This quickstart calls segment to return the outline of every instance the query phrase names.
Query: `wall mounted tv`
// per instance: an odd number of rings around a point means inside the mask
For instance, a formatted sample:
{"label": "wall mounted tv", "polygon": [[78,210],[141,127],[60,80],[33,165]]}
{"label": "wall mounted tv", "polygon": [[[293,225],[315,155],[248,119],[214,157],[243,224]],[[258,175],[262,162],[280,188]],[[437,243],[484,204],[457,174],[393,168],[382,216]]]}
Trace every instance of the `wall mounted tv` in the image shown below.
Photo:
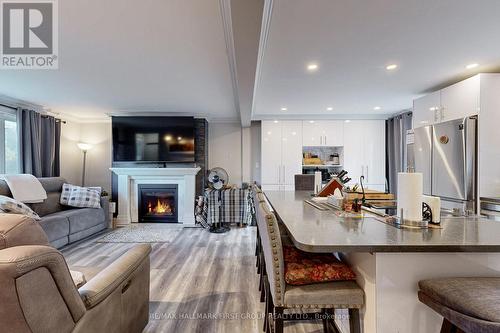
{"label": "wall mounted tv", "polygon": [[113,162],[195,162],[194,128],[194,117],[122,117],[114,116],[112,120],[113,156]]}

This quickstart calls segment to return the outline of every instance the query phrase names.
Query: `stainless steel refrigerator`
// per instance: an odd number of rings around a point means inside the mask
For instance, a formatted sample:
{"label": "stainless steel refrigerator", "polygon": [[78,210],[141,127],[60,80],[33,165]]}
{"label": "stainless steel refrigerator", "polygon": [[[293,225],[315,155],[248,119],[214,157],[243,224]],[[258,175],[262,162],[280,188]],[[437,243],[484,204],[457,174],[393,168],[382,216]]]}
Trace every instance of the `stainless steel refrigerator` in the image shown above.
{"label": "stainless steel refrigerator", "polygon": [[436,196],[456,207],[462,208],[465,213],[475,213],[476,189],[477,137],[477,116],[453,120],[430,126],[421,127],[414,130],[414,139],[407,151],[413,151],[413,157],[407,161],[413,164],[414,171],[423,173],[424,187],[424,194]]}

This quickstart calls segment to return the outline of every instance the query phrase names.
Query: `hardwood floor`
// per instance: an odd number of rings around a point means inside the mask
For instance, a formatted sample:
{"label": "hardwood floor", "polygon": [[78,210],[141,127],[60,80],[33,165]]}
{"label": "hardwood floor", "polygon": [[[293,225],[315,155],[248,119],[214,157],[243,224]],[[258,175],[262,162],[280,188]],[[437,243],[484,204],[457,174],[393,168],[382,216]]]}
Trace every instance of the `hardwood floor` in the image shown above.
{"label": "hardwood floor", "polygon": [[[212,234],[203,229],[193,228],[184,228],[171,243],[152,243],[151,266],[150,312],[150,321],[144,332],[215,332],[235,333],[240,332],[262,332],[263,318],[263,304],[259,302],[258,277],[256,272],[254,251],[256,231],[255,227],[239,228],[234,227],[228,234]],[[95,243],[100,236],[62,250],[70,266],[95,266],[104,268],[134,245],[133,243]],[[285,332],[289,333],[322,332],[321,321],[285,323]]]}

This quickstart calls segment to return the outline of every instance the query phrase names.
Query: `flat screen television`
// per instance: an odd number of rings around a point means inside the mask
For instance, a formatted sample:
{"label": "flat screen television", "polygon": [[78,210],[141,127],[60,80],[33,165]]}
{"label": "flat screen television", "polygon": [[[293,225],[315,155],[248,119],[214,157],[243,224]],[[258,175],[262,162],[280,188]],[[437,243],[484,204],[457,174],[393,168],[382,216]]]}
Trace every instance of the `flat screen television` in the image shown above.
{"label": "flat screen television", "polygon": [[194,126],[194,117],[122,117],[114,116],[112,120],[113,156],[113,162],[195,162]]}

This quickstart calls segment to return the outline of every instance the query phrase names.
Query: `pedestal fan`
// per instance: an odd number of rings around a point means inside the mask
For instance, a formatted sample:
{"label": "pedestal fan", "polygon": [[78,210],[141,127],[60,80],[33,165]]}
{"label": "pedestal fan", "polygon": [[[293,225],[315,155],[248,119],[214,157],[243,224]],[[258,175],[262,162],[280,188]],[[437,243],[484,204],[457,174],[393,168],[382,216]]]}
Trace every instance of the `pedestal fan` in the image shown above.
{"label": "pedestal fan", "polygon": [[209,231],[213,233],[223,233],[227,232],[231,229],[223,225],[221,221],[222,195],[222,191],[226,186],[228,184],[229,178],[227,171],[220,167],[216,167],[211,169],[208,177],[209,187],[217,191],[218,199],[217,203],[219,215],[218,222],[213,224],[210,228]]}

